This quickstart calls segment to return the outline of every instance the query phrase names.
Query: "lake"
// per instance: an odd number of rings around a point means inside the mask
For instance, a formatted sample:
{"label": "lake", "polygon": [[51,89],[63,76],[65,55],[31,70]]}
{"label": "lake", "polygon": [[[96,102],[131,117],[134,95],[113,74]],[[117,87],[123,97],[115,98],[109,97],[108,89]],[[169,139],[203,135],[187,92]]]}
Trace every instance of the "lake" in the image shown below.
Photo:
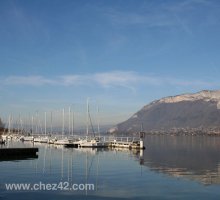
{"label": "lake", "polygon": [[[220,199],[220,137],[196,136],[164,136],[148,135],[145,139],[146,150],[142,151],[138,151],[122,149],[79,149],[65,148],[57,146],[44,144],[34,144],[34,147],[39,147],[38,158],[24,160],[4,161],[0,161],[0,200],[23,199],[71,199],[172,199]],[[90,184],[94,186],[93,190],[66,190],[59,188],[56,190],[39,190],[35,191],[31,190],[27,191],[6,190],[5,183],[25,183],[33,185],[38,183],[42,184],[68,184],[69,187],[75,184],[81,185]],[[12,142],[6,145],[16,147],[20,146],[25,147],[32,147],[33,143]]]}

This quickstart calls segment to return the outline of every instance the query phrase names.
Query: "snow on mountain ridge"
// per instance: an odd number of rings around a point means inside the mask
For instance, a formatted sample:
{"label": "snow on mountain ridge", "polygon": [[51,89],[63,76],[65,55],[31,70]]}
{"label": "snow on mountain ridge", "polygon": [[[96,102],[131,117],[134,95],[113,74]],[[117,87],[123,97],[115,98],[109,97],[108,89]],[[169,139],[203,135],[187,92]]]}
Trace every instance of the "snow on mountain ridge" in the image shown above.
{"label": "snow on mountain ridge", "polygon": [[159,100],[160,103],[164,102],[165,103],[173,103],[183,101],[190,101],[201,100],[208,101],[212,100],[218,102],[220,102],[220,90],[214,91],[205,90],[194,94],[186,94],[174,96],[168,97],[163,98]]}
{"label": "snow on mountain ridge", "polygon": [[209,101],[213,101],[217,102],[217,108],[220,109],[220,90],[204,90],[197,93],[191,94],[185,94],[174,96],[165,97],[161,99],[153,101],[153,102],[143,107],[144,110],[148,109],[156,103],[175,103],[185,101],[193,101],[202,100],[207,102]]}

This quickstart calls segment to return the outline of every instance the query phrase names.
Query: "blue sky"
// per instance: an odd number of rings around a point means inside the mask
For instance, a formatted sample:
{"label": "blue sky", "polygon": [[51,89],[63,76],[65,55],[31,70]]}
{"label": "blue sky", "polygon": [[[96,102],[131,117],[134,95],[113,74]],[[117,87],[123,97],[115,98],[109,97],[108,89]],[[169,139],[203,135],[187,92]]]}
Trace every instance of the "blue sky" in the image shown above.
{"label": "blue sky", "polygon": [[220,61],[220,2],[216,0],[169,0],[165,1],[155,0],[113,0],[109,1],[101,0],[43,0],[33,1],[19,0],[15,1],[9,0],[0,0],[0,87],[1,94],[0,99],[1,117],[6,118],[10,113],[28,115],[28,113],[41,112],[62,109],[72,105],[79,116],[78,124],[83,121],[85,110],[86,98],[90,96],[92,108],[95,110],[96,103],[100,105],[101,124],[115,123],[125,120],[144,105],[156,99],[166,96],[195,92],[205,89],[219,89]]}

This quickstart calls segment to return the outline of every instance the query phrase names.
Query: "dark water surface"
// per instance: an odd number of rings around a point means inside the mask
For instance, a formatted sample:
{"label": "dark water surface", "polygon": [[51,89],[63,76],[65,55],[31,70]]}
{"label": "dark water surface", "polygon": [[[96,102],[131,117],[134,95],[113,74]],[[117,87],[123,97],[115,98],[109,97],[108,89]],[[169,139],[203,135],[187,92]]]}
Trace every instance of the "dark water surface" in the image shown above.
{"label": "dark water surface", "polygon": [[[80,199],[185,199],[220,199],[220,137],[190,136],[147,136],[145,140],[146,150],[142,152],[117,149],[68,149],[51,145],[42,144],[34,145],[35,147],[39,147],[39,154],[38,158],[25,160],[4,161],[0,161],[0,199],[8,200],[15,199]],[[5,187],[5,183],[27,183],[34,184],[39,182],[49,184],[64,182],[71,184],[83,184],[90,183],[95,185],[95,191],[66,191],[62,190],[52,191],[7,191]],[[8,146],[33,146],[32,143],[10,142]]]}

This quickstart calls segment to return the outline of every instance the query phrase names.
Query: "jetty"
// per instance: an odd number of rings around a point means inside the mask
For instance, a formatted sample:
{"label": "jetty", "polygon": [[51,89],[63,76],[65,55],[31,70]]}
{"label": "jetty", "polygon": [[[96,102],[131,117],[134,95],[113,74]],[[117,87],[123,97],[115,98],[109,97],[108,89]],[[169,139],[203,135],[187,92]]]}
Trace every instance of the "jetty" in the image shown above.
{"label": "jetty", "polygon": [[15,160],[31,158],[36,158],[38,157],[37,152],[38,152],[38,148],[0,148],[0,160]]}
{"label": "jetty", "polygon": [[[126,136],[122,137],[116,136],[98,136],[76,135],[64,135],[54,134],[46,137],[41,134],[35,134],[27,136],[14,137],[12,136],[13,135],[6,137],[11,139],[16,138],[16,140],[20,140],[24,142],[29,141],[27,142],[40,143],[45,143],[57,145],[62,145],[68,148],[80,148],[78,147],[85,148],[119,148],[140,149],[145,149],[144,142],[144,133],[141,133],[139,137]],[[7,139],[3,141],[6,141],[10,139]]]}
{"label": "jetty", "polygon": [[90,137],[86,136],[86,137],[73,136],[70,140],[71,142],[67,144],[64,145],[65,147],[70,148],[78,148],[80,147],[85,148],[83,147],[90,148],[119,148],[138,149],[145,149],[144,142],[143,138],[137,137],[116,137],[108,136]]}

